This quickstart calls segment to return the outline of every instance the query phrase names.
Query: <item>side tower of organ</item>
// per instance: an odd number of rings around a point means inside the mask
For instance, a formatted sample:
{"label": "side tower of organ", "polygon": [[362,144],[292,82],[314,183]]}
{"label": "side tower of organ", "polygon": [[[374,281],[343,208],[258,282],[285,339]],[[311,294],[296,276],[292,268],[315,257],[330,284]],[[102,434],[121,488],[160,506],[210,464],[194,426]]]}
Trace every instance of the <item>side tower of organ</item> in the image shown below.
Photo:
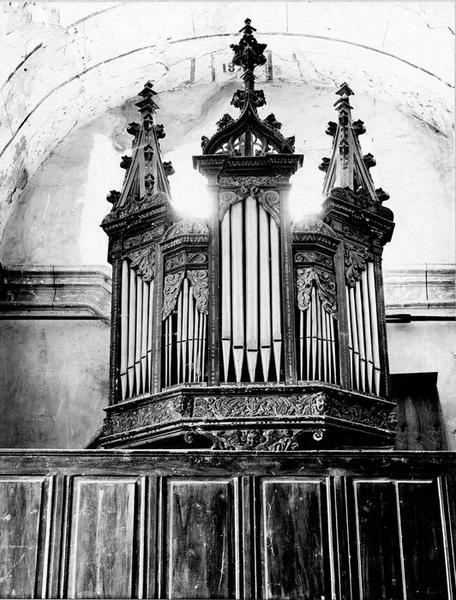
{"label": "side tower of organ", "polygon": [[110,402],[99,444],[104,447],[157,447],[277,450],[307,448],[392,446],[394,442],[394,406],[390,399],[381,259],[383,245],[391,239],[394,215],[381,204],[389,195],[374,186],[369,170],[376,163],[371,154],[363,155],[358,138],[365,132],[363,121],[352,121],[349,86],[345,82],[337,92],[337,122],[329,122],[326,133],[333,138],[331,158],[324,158],[319,168],[326,173],[323,190],[325,199],[320,214],[292,224],[289,212],[290,178],[303,163],[303,155],[295,153],[293,137],[284,137],[281,124],[273,113],[259,116],[266,101],[264,93],[255,87],[255,69],[265,63],[265,44],[258,43],[247,18],[239,44],[233,44],[233,64],[239,68],[243,85],[234,94],[230,104],[240,112],[237,118],[223,114],[212,137],[202,137],[202,154],[192,157],[195,168],[207,178],[211,210],[207,220],[178,220],[172,210],[167,176],[173,172],[170,164],[162,161],[159,140],[165,133],[153,120],[157,108],[151,83],[146,84],[138,104],[142,123],[128,126],[133,138],[133,157],[123,157],[122,166],[127,169],[122,192],[111,192],[108,198],[115,205],[102,224],[110,238],[109,259],[113,267],[113,285]]}

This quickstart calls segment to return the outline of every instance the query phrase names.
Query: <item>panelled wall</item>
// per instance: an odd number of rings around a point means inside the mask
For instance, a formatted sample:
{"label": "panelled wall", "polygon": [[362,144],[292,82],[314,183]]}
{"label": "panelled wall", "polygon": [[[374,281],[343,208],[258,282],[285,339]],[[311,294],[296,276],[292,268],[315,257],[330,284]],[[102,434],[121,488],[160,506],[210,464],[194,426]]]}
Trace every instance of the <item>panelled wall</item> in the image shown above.
{"label": "panelled wall", "polygon": [[0,598],[60,597],[85,598],[281,598],[399,599],[447,599],[455,597],[454,539],[456,521],[454,455],[442,453],[388,453],[324,452],[243,454],[150,452],[145,451],[41,452],[0,454]]}

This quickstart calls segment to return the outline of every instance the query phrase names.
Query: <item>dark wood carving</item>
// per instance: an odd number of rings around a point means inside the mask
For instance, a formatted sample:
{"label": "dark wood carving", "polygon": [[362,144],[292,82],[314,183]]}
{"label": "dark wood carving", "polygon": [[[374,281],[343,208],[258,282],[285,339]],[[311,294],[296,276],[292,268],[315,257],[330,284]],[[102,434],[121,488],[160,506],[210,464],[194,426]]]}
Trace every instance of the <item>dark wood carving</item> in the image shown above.
{"label": "dark wood carving", "polygon": [[362,153],[358,138],[364,130],[362,122],[352,121],[349,99],[354,93],[346,83],[336,92],[338,120],[327,128],[334,142],[331,158],[324,161],[326,199],[319,215],[291,224],[289,213],[290,176],[302,165],[303,156],[294,152],[294,139],[282,136],[282,125],[273,113],[261,119],[257,110],[266,103],[264,92],[255,88],[254,70],[264,62],[266,45],[258,42],[251,22],[247,18],[238,43],[233,45],[233,63],[241,67],[242,89],[233,94],[232,105],[240,111],[237,119],[226,113],[219,118],[215,135],[203,138],[202,155],[192,157],[195,168],[208,178],[212,201],[211,217],[205,220],[175,219],[170,206],[168,176],[173,169],[162,157],[159,140],[164,136],[163,126],[155,125],[156,93],[149,81],[140,93],[141,124],[128,127],[133,137],[132,156],[122,158],[126,173],[122,192],[110,192],[111,211],[102,224],[110,238],[109,257],[114,269],[110,403],[98,447],[209,447],[227,450],[288,451],[310,447],[344,447],[393,446],[395,424],[394,405],[389,398],[389,380],[381,267],[382,247],[390,240],[394,226],[392,212],[383,206],[387,194],[374,186],[370,171],[376,162],[371,155]]}

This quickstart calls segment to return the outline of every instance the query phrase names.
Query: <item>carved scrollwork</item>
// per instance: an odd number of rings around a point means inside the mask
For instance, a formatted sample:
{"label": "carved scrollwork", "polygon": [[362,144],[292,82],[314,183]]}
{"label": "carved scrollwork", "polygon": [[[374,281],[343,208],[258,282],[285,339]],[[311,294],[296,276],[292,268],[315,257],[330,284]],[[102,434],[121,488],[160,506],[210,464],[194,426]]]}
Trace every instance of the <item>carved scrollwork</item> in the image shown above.
{"label": "carved scrollwork", "polygon": [[130,266],[136,270],[137,275],[141,276],[144,281],[150,281],[154,278],[156,273],[155,256],[155,251],[153,245],[148,247],[137,250],[130,253],[129,257],[131,261]]}
{"label": "carved scrollwork", "polygon": [[270,396],[263,397],[253,396],[221,397],[201,397],[195,402],[193,414],[194,418],[208,418],[223,419],[231,417],[272,417],[297,416],[316,417],[324,415],[328,405],[328,399],[324,391],[311,394],[301,395],[293,395],[288,397]]}
{"label": "carved scrollwork", "polygon": [[176,306],[177,299],[184,276],[184,271],[180,271],[180,272],[169,274],[165,276],[163,294],[163,303],[162,316],[163,320],[169,316]]}
{"label": "carved scrollwork", "polygon": [[250,176],[246,177],[224,176],[220,176],[218,181],[220,185],[233,186],[239,187],[244,186],[250,187],[255,186],[260,187],[269,186],[273,186],[277,185],[279,177],[275,176]]}
{"label": "carved scrollwork", "polygon": [[256,199],[259,203],[273,218],[279,225],[280,219],[280,195],[274,190],[263,190],[255,184],[250,185],[244,182],[236,191],[225,191],[220,193],[219,198],[219,219],[222,220],[224,215],[228,209],[236,203],[250,196]]}
{"label": "carved scrollwork", "polygon": [[188,265],[201,265],[207,263],[207,255],[202,252],[193,253],[181,252],[172,256],[166,260],[165,267],[166,271],[181,267]]}
{"label": "carved scrollwork", "polygon": [[226,191],[219,194],[219,219],[222,220],[224,215],[229,208],[237,202],[239,201],[239,197],[235,192],[231,191]]}
{"label": "carved scrollwork", "polygon": [[345,248],[344,260],[345,266],[345,277],[346,285],[350,287],[354,287],[361,276],[361,274],[366,268],[367,262],[372,261],[373,257],[371,253],[367,251],[367,249],[363,247],[357,247],[346,243]]}
{"label": "carved scrollwork", "polygon": [[168,240],[172,239],[176,237],[188,235],[196,235],[203,236],[208,234],[208,229],[206,224],[202,222],[194,220],[188,219],[184,219],[169,227],[164,237],[164,240]]}
{"label": "carved scrollwork", "polygon": [[189,270],[187,273],[187,278],[190,282],[193,295],[195,299],[197,309],[202,313],[207,314],[208,312],[208,272],[205,268],[204,270]]}
{"label": "carved scrollwork", "polygon": [[319,297],[322,302],[323,307],[330,315],[335,316],[337,308],[336,293],[336,285],[334,275],[323,270],[317,267],[309,267],[307,268],[297,268],[296,273],[297,304],[300,310],[305,311],[310,307],[311,300],[312,287],[315,286]]}
{"label": "carved scrollwork", "polygon": [[328,268],[332,269],[334,266],[333,260],[330,258],[318,252],[310,251],[304,251],[300,252],[296,252],[295,257],[295,263],[299,264],[304,263],[318,263]]}
{"label": "carved scrollwork", "polygon": [[258,195],[258,201],[264,208],[274,219],[280,225],[280,196],[277,191],[271,190],[267,190]]}
{"label": "carved scrollwork", "polygon": [[211,431],[210,435],[214,441],[212,449],[231,450],[235,450],[240,451],[244,450],[267,451],[277,452],[294,450],[298,448],[297,437],[301,430],[293,429],[273,429],[267,430],[251,429],[249,430],[221,431]]}

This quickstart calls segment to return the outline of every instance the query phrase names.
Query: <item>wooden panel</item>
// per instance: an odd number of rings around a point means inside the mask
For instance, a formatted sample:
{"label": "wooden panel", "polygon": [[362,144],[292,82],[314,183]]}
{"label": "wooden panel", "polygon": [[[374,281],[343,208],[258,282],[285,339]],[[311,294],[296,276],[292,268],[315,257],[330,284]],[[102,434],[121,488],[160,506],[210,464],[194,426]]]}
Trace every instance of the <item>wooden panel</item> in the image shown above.
{"label": "wooden panel", "polygon": [[398,485],[402,534],[407,600],[442,600],[448,598],[449,588],[445,566],[445,557],[439,494],[436,481],[428,482],[400,482]]}
{"label": "wooden panel", "polygon": [[402,582],[400,545],[396,491],[395,483],[390,481],[355,481],[355,500],[356,542],[358,561],[358,570],[360,598],[365,600],[402,599]]}
{"label": "wooden panel", "polygon": [[35,597],[35,587],[37,580],[37,563],[44,484],[44,478],[17,478],[0,478],[0,598],[28,598]]}
{"label": "wooden panel", "polygon": [[182,480],[169,480],[167,508],[168,516],[166,540],[167,552],[167,598],[229,598],[234,596],[234,587],[235,569],[233,547],[235,530],[232,506],[232,483],[227,480]]}
{"label": "wooden panel", "polygon": [[267,479],[262,481],[262,562],[264,566],[263,581],[263,597],[277,599],[294,599],[332,597],[325,583],[325,564],[327,560],[325,546],[325,523],[327,519],[326,494],[322,482],[317,480],[303,480],[293,478],[289,480]]}
{"label": "wooden panel", "polygon": [[134,519],[136,488],[136,479],[101,479],[75,478],[74,484],[71,539],[69,562],[69,597],[84,598],[106,597],[111,598],[132,597],[132,565],[134,545]]}

